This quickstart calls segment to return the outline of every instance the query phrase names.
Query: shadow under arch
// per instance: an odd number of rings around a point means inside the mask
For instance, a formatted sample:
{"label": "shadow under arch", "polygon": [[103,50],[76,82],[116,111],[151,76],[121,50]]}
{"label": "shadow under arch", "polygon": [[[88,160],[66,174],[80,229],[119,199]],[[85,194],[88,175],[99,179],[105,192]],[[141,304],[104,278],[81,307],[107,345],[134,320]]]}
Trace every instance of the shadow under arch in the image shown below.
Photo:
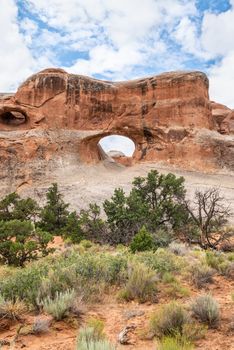
{"label": "shadow under arch", "polygon": [[9,108],[9,107],[0,111],[0,126],[1,124],[3,128],[10,129],[13,127],[18,127],[24,124],[27,124],[28,120],[28,117],[25,112],[19,109],[15,108]]}

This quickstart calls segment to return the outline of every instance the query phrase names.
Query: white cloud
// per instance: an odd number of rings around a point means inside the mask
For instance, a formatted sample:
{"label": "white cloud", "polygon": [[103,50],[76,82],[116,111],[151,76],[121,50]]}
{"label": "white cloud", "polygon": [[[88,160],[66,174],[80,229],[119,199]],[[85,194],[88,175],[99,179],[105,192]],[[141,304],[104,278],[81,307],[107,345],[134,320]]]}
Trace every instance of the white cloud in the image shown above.
{"label": "white cloud", "polygon": [[234,96],[233,92],[234,80],[234,50],[227,55],[225,57],[220,63],[212,67],[209,72],[210,82],[210,97],[211,99],[224,104],[229,107],[234,109]]}
{"label": "white cloud", "polygon": [[27,47],[25,43],[24,38],[20,35],[19,30],[16,19],[17,15],[17,8],[13,0],[0,0],[0,24],[1,22],[0,31],[0,74],[0,91],[4,91],[12,87],[22,79],[26,76],[30,74],[30,67],[33,61],[30,52]]}
{"label": "white cloud", "polygon": [[197,24],[193,21],[187,16],[183,18],[182,18],[180,22],[176,28],[175,29],[173,35],[176,40],[182,47],[185,53],[186,52],[195,55],[195,56],[200,58],[205,59],[209,58],[209,53],[203,50],[201,45],[201,41],[199,39],[198,28]]}
{"label": "white cloud", "polygon": [[234,108],[233,84],[234,78],[234,5],[234,1],[232,0],[231,3],[233,6],[230,10],[221,13],[215,14],[207,12],[204,16],[201,31],[201,44],[211,58],[215,59],[219,58],[218,63],[214,64],[208,69],[208,73],[210,80],[210,98],[224,104],[225,104],[229,107]]}
{"label": "white cloud", "polygon": [[65,67],[65,70],[80,74],[88,75],[101,74],[104,72],[108,75],[108,72],[113,79],[113,73],[115,77],[121,77],[120,80],[128,77],[129,71],[133,66],[141,63],[144,59],[144,54],[140,52],[136,47],[130,45],[121,47],[119,50],[106,45],[100,45],[102,46],[97,46],[90,50],[89,54],[90,58],[89,60],[79,59],[74,66],[70,67]]}
{"label": "white cloud", "polygon": [[[166,44],[160,37],[161,32],[164,30],[170,31],[180,18],[187,15],[191,15],[196,13],[196,9],[193,0],[188,1],[184,0],[145,0],[143,3],[142,0],[71,0],[67,1],[59,0],[50,0],[50,6],[48,7],[47,0],[28,0],[26,1],[31,11],[48,25],[58,31],[63,32],[63,40],[58,42],[66,42],[70,49],[77,50],[88,51],[89,55],[88,59],[78,59],[72,66],[64,67],[67,70],[82,74],[90,75],[101,74],[112,79],[125,78],[129,78],[135,75],[134,70],[135,66],[144,66],[155,61],[155,63],[166,50]],[[39,42],[45,43],[49,40],[40,40]]]}
{"label": "white cloud", "polygon": [[[201,69],[205,67],[210,79],[210,92],[211,98],[234,107],[232,96],[232,84],[234,76],[234,0],[230,0],[231,7],[228,11],[219,13],[212,13],[210,9],[203,13],[196,8],[197,0],[49,0],[26,0],[22,1],[10,0],[0,0],[0,35],[1,39],[0,50],[0,91],[10,91],[31,74],[49,66],[61,66],[70,72],[88,75],[97,75],[109,79],[117,80],[128,79],[168,70],[189,69],[195,65],[196,69]],[[18,10],[22,3],[24,7],[24,18],[18,19]],[[27,18],[27,10],[30,14]]]}
{"label": "white cloud", "polygon": [[[0,90],[5,92],[15,90],[19,84],[21,82],[30,75],[34,71],[50,65],[49,54],[42,55],[37,59],[35,59],[34,55],[27,45],[32,44],[32,33],[37,32],[37,27],[31,20],[25,20],[21,22],[23,29],[24,27],[25,34],[20,33],[18,21],[17,19],[18,9],[14,0],[0,0],[0,24],[1,22],[0,31]],[[31,35],[29,35],[30,31]]]}
{"label": "white cloud", "polygon": [[215,14],[209,12],[205,14],[202,24],[201,42],[203,49],[209,52],[210,56],[224,56],[234,49],[234,39],[233,41],[234,33],[234,9],[232,9],[223,13]]}

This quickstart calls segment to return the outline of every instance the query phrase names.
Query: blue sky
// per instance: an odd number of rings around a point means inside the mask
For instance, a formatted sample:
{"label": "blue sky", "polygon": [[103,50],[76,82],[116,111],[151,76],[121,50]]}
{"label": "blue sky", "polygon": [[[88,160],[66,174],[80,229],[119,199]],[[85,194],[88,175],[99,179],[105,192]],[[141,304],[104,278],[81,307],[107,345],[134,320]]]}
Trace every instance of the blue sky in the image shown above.
{"label": "blue sky", "polygon": [[234,74],[234,0],[76,0],[0,0],[0,34],[1,38],[0,47],[0,91],[14,91],[20,83],[31,74],[48,67],[61,67],[69,72],[91,76],[102,79],[115,80],[122,80],[156,74],[167,71],[178,70],[200,70],[205,72],[210,80],[210,95],[212,99],[234,108],[233,84]]}

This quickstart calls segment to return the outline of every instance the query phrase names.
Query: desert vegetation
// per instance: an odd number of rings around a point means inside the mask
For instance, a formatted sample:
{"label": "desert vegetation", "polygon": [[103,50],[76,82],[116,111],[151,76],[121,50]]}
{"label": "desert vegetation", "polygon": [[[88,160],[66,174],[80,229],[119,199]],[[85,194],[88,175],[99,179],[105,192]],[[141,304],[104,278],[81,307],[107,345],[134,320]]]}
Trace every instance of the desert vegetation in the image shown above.
{"label": "desert vegetation", "polygon": [[[153,170],[145,177],[134,178],[131,193],[127,194],[121,189],[116,189],[112,197],[101,204],[93,203],[78,213],[69,211],[69,205],[65,203],[57,185],[53,183],[46,193],[45,205],[41,207],[31,198],[22,199],[15,193],[11,193],[0,201],[0,281],[0,346],[4,344],[5,327],[15,329],[15,336],[8,345],[18,350],[17,339],[52,333],[57,323],[66,324],[73,333],[72,349],[87,350],[114,350],[124,343],[132,349],[131,344],[135,344],[135,348],[170,350],[171,349],[192,349],[209,337],[209,332],[222,332],[222,306],[212,293],[212,288],[219,283],[231,285],[234,271],[233,228],[228,226],[228,219],[231,214],[225,201],[216,189],[211,189],[205,192],[197,191],[193,200],[187,200],[183,178],[177,178],[174,174],[162,175]],[[109,302],[115,309],[128,308],[132,304],[136,310],[129,311],[127,317],[122,311],[122,317],[114,335],[109,336],[110,325],[106,319],[88,317],[95,305],[102,305],[107,307]],[[233,305],[233,290],[229,289],[229,303]],[[58,236],[62,243],[60,247],[55,243]],[[223,331],[228,335],[229,327]]]}

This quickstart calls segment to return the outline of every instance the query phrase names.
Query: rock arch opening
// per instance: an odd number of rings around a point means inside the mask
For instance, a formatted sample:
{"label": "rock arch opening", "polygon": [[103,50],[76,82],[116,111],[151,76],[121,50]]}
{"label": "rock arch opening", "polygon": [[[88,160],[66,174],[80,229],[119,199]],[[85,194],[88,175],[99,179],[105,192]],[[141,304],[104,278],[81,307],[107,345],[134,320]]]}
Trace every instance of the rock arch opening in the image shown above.
{"label": "rock arch opening", "polygon": [[133,162],[133,156],[136,149],[136,147],[134,141],[130,138],[126,136],[118,135],[112,134],[114,135],[108,135],[101,138],[98,143],[99,152],[101,152],[101,159],[105,158],[125,166],[131,166]]}

